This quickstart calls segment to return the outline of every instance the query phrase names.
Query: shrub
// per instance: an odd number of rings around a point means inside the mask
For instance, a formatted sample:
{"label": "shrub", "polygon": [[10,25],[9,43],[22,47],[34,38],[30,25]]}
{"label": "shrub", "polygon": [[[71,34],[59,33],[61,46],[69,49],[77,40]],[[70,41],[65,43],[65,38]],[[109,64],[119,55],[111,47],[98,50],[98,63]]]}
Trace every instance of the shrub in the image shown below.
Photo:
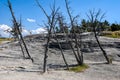
{"label": "shrub", "polygon": [[111,27],[111,31],[116,31],[120,30],[120,25],[116,24],[112,24]]}

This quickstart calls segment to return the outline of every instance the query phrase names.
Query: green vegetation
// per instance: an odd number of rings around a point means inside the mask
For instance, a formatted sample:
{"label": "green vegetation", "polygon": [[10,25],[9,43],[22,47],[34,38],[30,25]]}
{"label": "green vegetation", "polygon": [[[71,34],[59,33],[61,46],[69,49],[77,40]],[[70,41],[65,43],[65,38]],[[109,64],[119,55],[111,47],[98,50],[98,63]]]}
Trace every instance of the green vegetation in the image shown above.
{"label": "green vegetation", "polygon": [[104,36],[112,38],[120,38],[120,31],[113,31],[115,32],[109,31],[105,31],[100,35],[103,36]]}
{"label": "green vegetation", "polygon": [[81,65],[70,68],[69,72],[70,71],[79,72],[82,72],[89,68],[90,67],[86,64]]}
{"label": "green vegetation", "polygon": [[114,22],[111,26],[111,31],[116,31],[120,30],[120,24],[116,24]]}

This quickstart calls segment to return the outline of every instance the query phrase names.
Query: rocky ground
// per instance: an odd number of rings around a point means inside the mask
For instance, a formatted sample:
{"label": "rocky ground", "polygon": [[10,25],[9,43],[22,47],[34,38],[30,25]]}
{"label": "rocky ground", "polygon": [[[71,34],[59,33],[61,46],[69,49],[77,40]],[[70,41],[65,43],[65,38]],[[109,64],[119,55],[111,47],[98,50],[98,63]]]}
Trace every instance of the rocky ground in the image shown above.
{"label": "rocky ground", "polygon": [[[23,57],[18,42],[5,42],[1,44],[0,45],[0,80],[120,80],[120,56],[119,58],[120,52],[120,39],[117,39],[102,37],[99,38],[102,45],[110,57],[111,55],[113,59],[113,63],[111,64],[106,64],[104,57],[101,52],[93,38],[89,39],[87,39],[87,38],[83,40],[84,46],[83,53],[84,51],[84,62],[89,65],[90,68],[89,68],[83,72],[77,73],[64,70],[65,69],[65,65],[64,63],[60,52],[59,49],[55,48],[52,48],[48,51],[51,51],[47,54],[49,55],[48,60],[48,72],[44,74],[42,74],[43,64],[44,53],[44,49],[45,41],[43,40],[38,40],[26,41],[27,46],[31,55],[34,60],[34,63],[30,62],[32,61],[28,59],[23,59]],[[70,65],[76,64],[75,59],[73,55],[71,50],[64,50],[64,53],[68,63]],[[89,46],[86,46],[86,43],[89,43]]]}

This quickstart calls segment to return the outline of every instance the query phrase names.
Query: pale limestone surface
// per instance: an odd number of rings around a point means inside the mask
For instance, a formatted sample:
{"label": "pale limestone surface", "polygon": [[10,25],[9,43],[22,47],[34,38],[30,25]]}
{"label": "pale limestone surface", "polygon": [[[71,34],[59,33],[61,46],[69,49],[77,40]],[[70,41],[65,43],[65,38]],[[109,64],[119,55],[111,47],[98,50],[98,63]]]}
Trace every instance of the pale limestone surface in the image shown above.
{"label": "pale limestone surface", "polygon": [[[89,65],[90,68],[81,73],[77,73],[64,70],[63,69],[65,64],[64,63],[61,55],[59,50],[57,49],[50,49],[48,60],[48,72],[44,74],[42,73],[43,65],[44,52],[44,48],[43,46],[45,42],[26,42],[27,45],[30,53],[33,58],[35,62],[33,64],[28,58],[27,60],[22,58],[22,54],[20,50],[20,48],[17,42],[5,42],[0,45],[0,80],[120,80],[120,57],[117,56],[118,53],[119,55],[119,51],[120,49],[115,47],[107,47],[103,48],[107,51],[107,53],[113,56],[113,64],[107,65],[109,64],[105,64],[105,60],[100,50],[96,47],[95,51],[93,52],[89,52],[84,54],[85,61],[84,62]],[[69,65],[74,64],[76,64],[75,59],[72,53],[73,52],[69,50],[65,50],[64,53],[66,58]],[[113,39],[104,37],[100,37],[100,41],[102,42],[113,43],[117,42],[120,43],[120,40],[118,39]],[[62,69],[61,67],[62,65]]]}

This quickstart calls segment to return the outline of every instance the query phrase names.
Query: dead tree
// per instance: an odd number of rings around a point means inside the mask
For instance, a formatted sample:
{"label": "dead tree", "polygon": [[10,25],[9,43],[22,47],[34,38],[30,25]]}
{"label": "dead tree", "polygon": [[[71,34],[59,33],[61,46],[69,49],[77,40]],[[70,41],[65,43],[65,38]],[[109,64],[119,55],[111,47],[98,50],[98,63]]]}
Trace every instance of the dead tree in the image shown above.
{"label": "dead tree", "polygon": [[76,59],[79,65],[82,65],[83,63],[83,54],[80,53],[80,48],[78,44],[77,34],[76,34],[75,30],[74,26],[75,27],[74,23],[75,19],[79,16],[73,17],[72,16],[72,15],[70,11],[69,5],[68,4],[68,0],[65,0],[66,7],[68,15],[70,20],[71,28],[73,28],[73,34],[75,41],[76,46],[77,48],[77,52],[75,52],[74,48],[71,44],[70,42],[70,45],[72,49]]}
{"label": "dead tree", "polygon": [[[24,50],[23,50],[24,48],[28,56],[28,59],[31,59],[32,63],[33,61],[33,60],[29,53],[28,49],[22,35],[21,30],[20,32],[21,23],[19,24],[16,19],[14,15],[14,14],[10,0],[8,0],[8,6],[10,10],[13,20],[13,25],[15,30],[14,30],[16,34],[16,36],[19,42],[21,49],[23,53],[24,56]],[[23,43],[23,47],[22,45]]]}
{"label": "dead tree", "polygon": [[[55,22],[53,29],[55,36],[55,40],[56,40],[61,52],[62,56],[67,68],[67,70],[69,70],[69,66],[65,58],[62,47],[58,39],[57,40],[57,35],[55,31],[55,27],[56,23]],[[54,21],[57,22],[57,21],[58,20]]]}
{"label": "dead tree", "polygon": [[64,29],[63,26],[68,26],[64,24],[66,24],[64,20],[64,16],[61,15],[63,14],[58,13],[57,20],[58,18],[58,24],[60,28],[62,28],[62,32],[65,34],[66,38],[65,37],[66,41],[66,44],[67,42],[70,46],[75,56],[77,62],[79,65],[79,60],[76,53],[74,49],[74,47],[71,41],[73,41],[73,40],[69,38],[70,33],[69,35],[69,33],[65,31],[65,27]]}
{"label": "dead tree", "polygon": [[[47,18],[48,20],[48,25],[47,23],[48,28],[48,32],[47,43],[45,47],[45,52],[44,59],[43,72],[46,72],[47,70],[47,60],[49,48],[49,45],[52,33],[53,33],[52,30],[54,30],[54,27],[56,23],[56,18],[55,20],[58,10],[60,9],[58,8],[56,9],[55,5],[55,1],[53,7],[51,10],[51,14],[49,17],[46,11],[44,9],[40,4],[38,1],[39,0],[36,0],[36,2],[38,6],[43,12]],[[67,62],[65,58],[62,50],[61,51],[63,58],[64,61],[67,67],[67,69],[69,69],[68,66]],[[60,46],[61,46],[58,41],[57,39],[56,39],[59,45]]]}
{"label": "dead tree", "polygon": [[100,23],[102,19],[103,19],[105,14],[102,14],[100,8],[96,13],[94,9],[93,11],[91,10],[90,9],[89,14],[87,14],[88,18],[89,18],[90,26],[93,30],[95,38],[99,47],[101,50],[104,56],[107,61],[108,65],[110,62],[110,61],[108,57],[106,52],[101,45],[97,35],[97,29],[100,28]]}
{"label": "dead tree", "polygon": [[65,18],[62,13],[59,12],[57,15],[58,25],[59,29],[59,33],[68,33],[68,28],[65,21]]}

